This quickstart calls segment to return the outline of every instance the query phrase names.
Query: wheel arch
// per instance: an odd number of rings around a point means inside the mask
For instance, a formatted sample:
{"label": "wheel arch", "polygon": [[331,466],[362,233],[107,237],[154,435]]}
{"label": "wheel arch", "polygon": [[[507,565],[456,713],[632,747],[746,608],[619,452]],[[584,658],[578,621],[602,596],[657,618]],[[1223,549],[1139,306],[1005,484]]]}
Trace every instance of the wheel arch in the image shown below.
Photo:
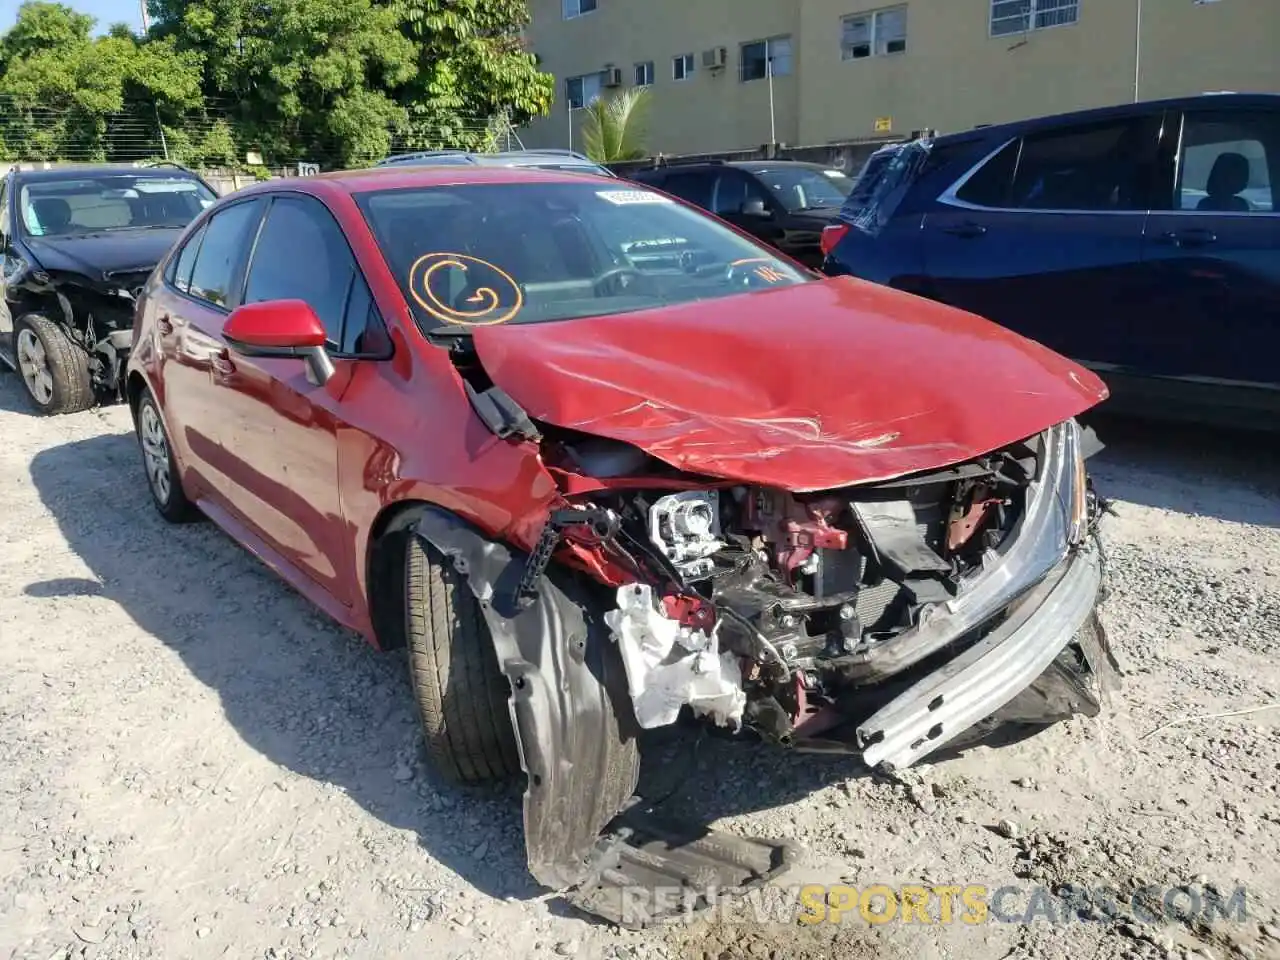
{"label": "wheel arch", "polygon": [[365,592],[375,644],[381,651],[404,648],[406,641],[403,609],[404,599],[403,550],[397,548],[427,510],[444,511],[438,505],[422,499],[411,499],[389,503],[377,514],[370,529],[364,560]]}
{"label": "wheel arch", "polygon": [[126,397],[133,420],[136,425],[138,406],[143,392],[149,389],[146,379],[140,372],[134,370],[127,373],[126,386]]}

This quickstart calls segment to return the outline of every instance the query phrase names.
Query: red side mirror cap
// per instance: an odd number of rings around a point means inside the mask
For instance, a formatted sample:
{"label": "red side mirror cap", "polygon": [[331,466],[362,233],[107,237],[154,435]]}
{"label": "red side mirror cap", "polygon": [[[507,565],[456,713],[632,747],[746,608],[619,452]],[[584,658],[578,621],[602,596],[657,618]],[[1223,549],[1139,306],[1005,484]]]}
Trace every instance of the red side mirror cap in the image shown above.
{"label": "red side mirror cap", "polygon": [[223,333],[232,346],[256,352],[293,351],[325,347],[327,337],[325,328],[310,306],[300,299],[288,299],[245,304],[233,311],[224,324]]}

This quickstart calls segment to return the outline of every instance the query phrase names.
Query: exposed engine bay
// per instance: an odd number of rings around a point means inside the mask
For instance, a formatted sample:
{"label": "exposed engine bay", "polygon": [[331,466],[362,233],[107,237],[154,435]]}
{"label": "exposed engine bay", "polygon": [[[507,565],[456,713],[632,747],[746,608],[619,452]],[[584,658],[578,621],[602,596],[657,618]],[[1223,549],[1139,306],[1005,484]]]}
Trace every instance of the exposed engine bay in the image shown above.
{"label": "exposed engine bay", "polygon": [[[921,622],[936,605],[949,603],[1011,534],[1024,509],[1042,441],[1039,437],[968,464],[934,474],[831,494],[805,495],[747,486],[677,491],[622,491],[594,497],[588,509],[608,515],[613,550],[642,575],[642,582],[618,588],[618,608],[605,616],[623,652],[639,724],[648,728],[672,723],[684,704],[726,726],[749,725],[770,740],[788,742],[795,733],[814,733],[840,719],[839,702],[880,676],[867,676],[865,656]],[[589,469],[591,455],[576,451]]]}

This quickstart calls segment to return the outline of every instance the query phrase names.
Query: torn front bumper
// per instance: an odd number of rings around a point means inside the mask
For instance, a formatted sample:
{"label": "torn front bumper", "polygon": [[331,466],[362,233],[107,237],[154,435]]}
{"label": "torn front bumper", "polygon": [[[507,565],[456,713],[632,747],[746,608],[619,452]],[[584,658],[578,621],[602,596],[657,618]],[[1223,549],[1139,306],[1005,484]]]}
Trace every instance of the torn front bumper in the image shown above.
{"label": "torn front bumper", "polygon": [[745,890],[766,884],[790,867],[796,852],[787,841],[735,837],[700,827],[668,823],[632,796],[640,769],[635,718],[630,706],[621,656],[580,582],[548,572],[539,578],[532,604],[522,608],[516,601],[528,556],[487,538],[457,518],[433,507],[412,514],[412,530],[449,560],[479,599],[502,669],[512,684],[511,714],[523,768],[529,776],[523,805],[528,866],[541,884],[565,892],[568,903],[624,926],[636,927],[708,905],[706,888]]}
{"label": "torn front bumper", "polygon": [[1088,641],[1079,645],[1103,688],[1113,667],[1099,630],[1094,632],[1094,614],[1102,583],[1102,565],[1098,547],[1091,540],[1074,551],[1043,580],[1009,609],[1006,619],[986,637],[888,703],[858,727],[857,735],[866,765],[891,770],[905,768],[957,738],[979,722],[993,716],[1040,679],[1084,630],[1089,633]]}

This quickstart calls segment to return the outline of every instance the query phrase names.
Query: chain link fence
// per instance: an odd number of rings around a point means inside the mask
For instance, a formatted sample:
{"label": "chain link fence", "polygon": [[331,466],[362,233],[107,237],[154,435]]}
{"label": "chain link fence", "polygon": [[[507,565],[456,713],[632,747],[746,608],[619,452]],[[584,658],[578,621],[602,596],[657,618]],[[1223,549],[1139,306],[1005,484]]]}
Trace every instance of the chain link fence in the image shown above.
{"label": "chain link fence", "polygon": [[[93,115],[81,111],[20,104],[9,97],[0,96],[0,158],[9,163],[71,162],[127,163],[167,160],[202,169],[214,169],[263,175],[260,137],[245,136],[235,118],[233,103],[211,99],[181,116],[163,116],[155,106],[137,104],[117,113]],[[458,149],[492,151],[522,148],[520,137],[505,115],[493,117],[452,117],[430,120],[410,118],[408,123],[388,131],[391,155],[424,150]],[[336,165],[329,159],[337,153],[333,145],[313,139],[297,157],[275,158],[281,165],[276,172],[297,172],[297,164],[317,165],[326,170]],[[278,140],[308,140],[289,130],[265,131]]]}

